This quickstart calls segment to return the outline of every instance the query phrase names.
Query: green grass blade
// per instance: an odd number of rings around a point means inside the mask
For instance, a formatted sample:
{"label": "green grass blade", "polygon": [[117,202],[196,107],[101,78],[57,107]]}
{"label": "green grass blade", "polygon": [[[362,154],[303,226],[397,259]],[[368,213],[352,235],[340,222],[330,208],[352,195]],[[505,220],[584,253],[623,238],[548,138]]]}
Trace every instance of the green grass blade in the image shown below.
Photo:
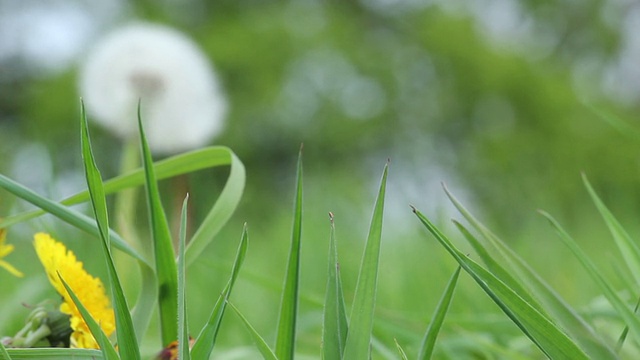
{"label": "green grass blade", "polygon": [[[0,174],[0,186],[9,192],[20,198],[27,201],[77,228],[97,237],[100,237],[100,232],[95,221],[87,216],[72,210],[58,203],[43,197],[37,194],[31,190]],[[112,231],[111,239],[114,246],[136,259],[148,263],[146,259],[134,249],[118,235]]]}
{"label": "green grass blade", "polygon": [[177,269],[168,222],[163,208],[156,179],[151,155],[144,131],[139,107],[138,112],[138,120],[146,181],[147,201],[153,240],[155,266],[158,282],[158,301],[160,312],[160,317],[162,345],[166,346],[178,338],[177,320],[177,295]]}
{"label": "green grass blade", "polygon": [[299,273],[300,269],[300,252],[302,225],[302,199],[303,195],[302,168],[302,146],[299,153],[297,165],[297,171],[296,194],[294,204],[294,217],[291,244],[287,265],[284,288],[282,296],[276,342],[275,352],[278,358],[282,360],[292,360],[294,356],[295,346],[295,338],[298,302]]}
{"label": "green grass blade", "polygon": [[87,120],[84,104],[81,101],[81,145],[82,155],[85,171],[85,176],[88,186],[90,197],[90,201],[96,220],[98,229],[102,238],[106,240],[107,245],[110,249],[110,240],[108,224],[108,219],[106,199],[103,186],[101,175],[98,169],[93,156],[89,136]]}
{"label": "green grass blade", "polygon": [[388,163],[384,168],[379,190],[374,209],[368,237],[363,256],[355,292],[349,324],[349,329],[344,350],[343,359],[370,359],[370,342],[372,330],[377,286],[378,266],[379,259],[385,194],[388,169]]}
{"label": "green grass blade", "polygon": [[[245,181],[244,172],[244,167],[238,158],[229,148],[221,146],[215,146],[196,150],[170,157],[154,164],[156,175],[159,180],[208,168],[231,165],[231,171],[233,175],[228,176],[227,184],[219,196],[229,205],[233,211],[239,201]],[[129,188],[143,185],[145,180],[144,169],[140,168],[129,173],[121,175],[104,182],[104,189],[106,194],[111,194]],[[47,212],[40,210],[35,210],[14,215],[0,220],[0,227],[4,228],[45,214]],[[61,201],[60,204],[71,205],[89,201],[89,191],[83,191]]]}
{"label": "green grass blade", "polygon": [[229,176],[225,185],[216,202],[211,209],[192,237],[186,249],[186,256],[187,266],[193,263],[232,216],[240,201],[244,190],[246,173],[244,166],[235,154],[227,149],[228,160],[231,167]]}
{"label": "green grass blade", "polygon": [[552,216],[545,212],[539,212],[547,219],[558,234],[565,245],[571,250],[590,276],[599,287],[605,296],[621,317],[629,328],[636,342],[640,345],[640,319],[637,318],[634,313],[615,291],[611,285],[604,277],[594,264],[579,247],[575,241],[560,225]]}
{"label": "green grass blade", "polygon": [[460,265],[501,309],[523,332],[537,347],[551,359],[589,359],[582,349],[558,327],[549,319],[524,300],[512,289],[484,268],[476,263],[455,247],[451,241],[445,236],[423,215],[414,208],[414,213],[430,232]]}
{"label": "green grass blade", "polygon": [[544,315],[554,320],[592,359],[617,359],[616,353],[576,310],[566,303],[554,289],[531,268],[525,261],[512,250],[505,243],[482,224],[444,187],[445,192],[454,205],[470,224],[482,235],[485,240],[482,244],[465,228],[455,220],[454,223],[473,247],[491,272],[502,281],[513,289],[521,297]]}
{"label": "green grass blade", "polygon": [[116,332],[118,343],[120,353],[124,359],[140,359],[140,354],[136,335],[128,305],[111,255],[108,219],[105,196],[102,185],[100,174],[95,164],[95,160],[92,152],[86,117],[82,115],[81,122],[81,145],[88,188],[100,235],[103,252],[109,275],[109,283],[111,290],[116,323]]}
{"label": "green grass blade", "polygon": [[423,360],[431,359],[435,346],[436,340],[453,297],[454,292],[461,269],[459,266],[450,279],[444,292],[436,308],[436,311],[428,327],[422,343],[421,350],[420,348],[418,359]]}
{"label": "green grass blade", "polygon": [[[615,348],[617,352],[620,352],[626,340],[629,331],[629,327],[625,326],[623,330],[616,343],[616,347]],[[637,314],[639,309],[640,309],[640,298],[639,298],[636,303],[635,307],[634,308],[634,314]]]}
{"label": "green grass blade", "polygon": [[621,253],[623,258],[631,273],[635,278],[637,283],[640,283],[640,249],[637,244],[636,244],[598,196],[585,175],[583,174],[582,176],[584,184],[597,208],[600,213],[613,237],[618,248]]}
{"label": "green grass blade", "polygon": [[116,360],[120,359],[114,347],[110,342],[108,338],[99,325],[80,301],[73,291],[59,273],[58,276],[81,314],[91,333],[99,345],[104,359],[111,360]]}
{"label": "green grass blade", "polygon": [[51,348],[50,348],[31,348],[27,349],[8,349],[7,351],[11,356],[11,360],[31,360],[35,359],[52,360],[92,360],[103,359],[102,353],[98,350],[88,349]]}
{"label": "green grass blade", "polygon": [[131,310],[131,315],[136,334],[139,341],[142,341],[148,328],[154,310],[157,297],[157,284],[154,271],[145,263],[139,262],[141,278],[140,292],[136,304]]}
{"label": "green grass blade", "polygon": [[394,338],[394,341],[397,349],[400,356],[401,360],[408,360],[408,358],[405,351],[404,350],[398,342],[397,339]]}
{"label": "green grass blade", "polygon": [[0,360],[12,360],[11,357],[4,346],[0,340]]}
{"label": "green grass blade", "polygon": [[178,359],[185,360],[190,360],[189,335],[188,326],[186,298],[185,249],[186,238],[187,218],[188,193],[183,202],[181,213],[178,259],[177,269],[178,273],[178,289],[178,307],[177,311],[178,315]]}
{"label": "green grass blade", "polygon": [[241,313],[232,303],[227,303],[230,307],[237,315],[240,318],[252,337],[255,343],[257,348],[260,352],[265,360],[278,360],[275,354],[269,347],[265,341],[258,333],[248,321]]}
{"label": "green grass blade", "polygon": [[327,287],[325,299],[323,321],[323,332],[322,349],[323,359],[342,359],[345,344],[348,332],[348,328],[346,312],[341,280],[340,276],[336,241],[335,236],[335,226],[333,216],[330,212],[331,225],[327,282]]}
{"label": "green grass blade", "polygon": [[195,342],[191,352],[194,359],[208,359],[213,349],[224,313],[226,308],[226,304],[234,285],[246,255],[248,244],[248,232],[246,224],[245,224],[234,264],[233,265],[230,278],[214,307],[207,323],[202,329]]}

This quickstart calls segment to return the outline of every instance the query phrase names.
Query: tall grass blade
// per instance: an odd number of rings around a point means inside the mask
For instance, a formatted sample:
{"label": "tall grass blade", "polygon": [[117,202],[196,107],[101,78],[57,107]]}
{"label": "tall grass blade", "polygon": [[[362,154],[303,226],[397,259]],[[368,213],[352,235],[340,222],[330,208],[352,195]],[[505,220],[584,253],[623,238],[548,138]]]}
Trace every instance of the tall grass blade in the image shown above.
{"label": "tall grass blade", "polygon": [[201,331],[193,346],[191,353],[194,359],[208,359],[213,349],[220,326],[226,308],[227,302],[236,280],[246,255],[248,244],[248,232],[246,224],[245,224],[234,264],[233,265],[230,278],[222,293],[218,299],[207,322]]}
{"label": "tall grass blade", "polygon": [[484,268],[476,263],[455,247],[451,241],[445,236],[422,214],[414,208],[414,213],[430,232],[460,265],[501,309],[545,355],[552,359],[589,359],[582,349],[558,327],[549,319],[538,311],[521,297],[511,288]]}
{"label": "tall grass blade", "polygon": [[188,193],[183,202],[180,225],[178,261],[177,267],[178,273],[178,327],[178,359],[185,360],[190,360],[189,337],[186,298],[185,249],[187,221],[187,213]]}
{"label": "tall grass blade", "polygon": [[126,299],[123,292],[111,255],[109,229],[105,195],[102,186],[101,176],[95,164],[95,160],[92,152],[88,129],[87,120],[83,110],[81,120],[81,145],[88,188],[90,194],[92,206],[94,210],[99,229],[104,258],[107,266],[115,316],[117,332],[116,332],[120,353],[124,359],[140,359],[140,355],[136,335]]}
{"label": "tall grass blade", "polygon": [[30,348],[28,349],[7,349],[8,354],[11,355],[11,360],[31,360],[35,359],[54,360],[90,360],[103,359],[102,353],[98,350],[90,349],[80,349],[58,348]]}
{"label": "tall grass blade", "polygon": [[454,292],[461,269],[459,266],[450,279],[440,300],[436,308],[436,312],[431,321],[424,336],[418,358],[420,360],[426,360],[431,359],[435,346],[436,340],[453,297]]}
{"label": "tall grass blade", "polygon": [[640,344],[640,319],[637,318],[634,313],[616,292],[608,281],[604,277],[594,264],[579,247],[575,241],[560,225],[552,216],[545,212],[539,211],[550,223],[556,231],[563,242],[573,253],[583,266],[594,282],[598,285],[605,296],[621,317],[629,328],[633,336],[636,343]]}
{"label": "tall grass blade", "polygon": [[[579,313],[562,299],[558,293],[543,279],[519,256],[494,234],[481,223],[444,187],[445,192],[454,205],[465,218],[483,237],[485,241],[481,243],[465,228],[455,220],[454,223],[473,247],[491,272],[495,276],[509,286],[521,297],[545,316],[552,319],[557,324],[593,359],[617,359],[616,353]],[[495,260],[495,256],[499,256],[499,260]]]}
{"label": "tall grass blade", "polygon": [[275,354],[269,347],[265,341],[236,307],[231,303],[227,303],[230,307],[237,315],[240,318],[252,337],[258,349],[262,355],[265,360],[278,360]]}
{"label": "tall grass blade", "polygon": [[160,312],[160,318],[162,345],[165,347],[178,338],[177,319],[177,296],[177,273],[175,257],[172,245],[170,231],[160,197],[151,155],[144,131],[139,106],[138,109],[138,124],[140,133],[143,161],[145,172],[145,180],[147,195],[147,202],[152,232],[156,274],[158,281],[158,301]]}
{"label": "tall grass blade", "polygon": [[119,360],[120,358],[114,347],[98,323],[96,322],[88,311],[80,301],[73,291],[58,272],[58,276],[66,290],[69,294],[83,318],[89,329],[99,345],[104,359],[111,360]]}
{"label": "tall grass blade", "polygon": [[296,194],[294,204],[294,217],[291,244],[288,260],[283,293],[282,296],[276,342],[275,353],[280,360],[293,360],[295,349],[295,338],[297,314],[300,264],[300,254],[302,223],[302,202],[303,198],[302,165],[302,148],[301,146],[298,158],[297,169]]}
{"label": "tall grass blade", "polygon": [[327,287],[325,299],[323,319],[323,327],[322,350],[323,359],[342,359],[345,344],[348,332],[348,328],[346,312],[338,261],[337,246],[335,236],[335,227],[333,215],[330,212],[330,218],[331,224],[327,283]]}
{"label": "tall grass blade", "polygon": [[620,251],[625,262],[629,269],[631,274],[635,277],[637,283],[640,283],[640,247],[636,244],[599,197],[589,182],[585,174],[582,174],[582,178],[585,186],[589,193],[593,201],[601,215],[614,239],[616,244]]}
{"label": "tall grass blade", "polygon": [[385,194],[388,169],[388,162],[384,168],[379,190],[374,209],[368,237],[363,256],[355,292],[349,323],[349,329],[344,350],[343,359],[370,359],[370,342],[373,326],[378,270]]}

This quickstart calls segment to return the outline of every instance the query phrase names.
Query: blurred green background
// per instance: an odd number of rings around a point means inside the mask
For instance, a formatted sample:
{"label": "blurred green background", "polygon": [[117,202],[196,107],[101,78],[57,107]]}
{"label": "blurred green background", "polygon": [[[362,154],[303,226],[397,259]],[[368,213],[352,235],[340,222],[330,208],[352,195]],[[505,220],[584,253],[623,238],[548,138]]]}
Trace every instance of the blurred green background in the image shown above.
{"label": "blurred green background", "polygon": [[[639,138],[632,132],[620,132],[602,119],[594,107],[635,126],[640,95],[640,6],[631,2],[594,0],[573,2],[494,0],[472,1],[387,0],[207,1],[29,1],[0,0],[0,172],[56,200],[84,188],[79,150],[79,114],[78,67],[93,44],[112,29],[137,19],[170,25],[196,40],[214,65],[229,105],[224,132],[211,143],[231,147],[247,167],[247,187],[240,208],[207,253],[207,259],[190,268],[192,325],[195,330],[225,281],[244,221],[249,222],[250,246],[242,281],[234,300],[267,338],[272,340],[290,232],[295,160],[300,143],[304,143],[305,201],[302,288],[303,296],[299,351],[303,354],[317,353],[329,231],[328,211],[335,214],[346,294],[351,297],[379,177],[388,158],[391,162],[381,264],[378,336],[387,340],[397,337],[403,343],[417,342],[455,264],[421,228],[408,207],[412,203],[447,229],[454,213],[439,187],[442,181],[491,228],[525,257],[574,305],[588,304],[596,291],[535,210],[541,208],[553,214],[605,268],[618,256],[579,178],[582,171],[632,234],[638,233],[637,215],[640,210],[638,171]],[[1,274],[2,298],[28,302],[27,296],[45,282],[30,248],[33,231],[45,230],[68,242],[81,259],[92,252],[80,233],[47,217],[11,229],[9,239],[19,249],[7,259],[26,271],[28,282]],[[472,326],[465,322],[478,309],[497,313],[480,291],[465,278],[453,306],[451,332],[476,331],[481,337],[484,323],[476,316]],[[196,172],[187,178],[194,223],[204,215],[224,183],[227,169]],[[96,125],[91,129],[100,167],[105,178],[116,176],[119,168],[120,141]],[[15,213],[29,206],[0,191],[0,216]],[[251,343],[238,325],[220,345],[223,350]],[[162,183],[169,207],[177,195],[174,181]],[[0,330],[21,319],[0,313]],[[90,269],[100,274],[100,265],[87,264]]]}

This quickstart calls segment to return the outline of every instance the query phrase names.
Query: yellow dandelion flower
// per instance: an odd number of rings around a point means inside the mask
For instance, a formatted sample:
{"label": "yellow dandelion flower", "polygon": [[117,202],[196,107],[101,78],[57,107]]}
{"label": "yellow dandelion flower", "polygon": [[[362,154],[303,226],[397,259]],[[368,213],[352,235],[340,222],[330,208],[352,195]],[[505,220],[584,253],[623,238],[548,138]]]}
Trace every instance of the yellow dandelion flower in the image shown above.
{"label": "yellow dandelion flower", "polygon": [[106,295],[104,287],[100,279],[92,276],[84,270],[82,262],[77,261],[72,251],[67,250],[63,244],[53,239],[48,233],[37,233],[35,237],[34,245],[38,256],[45,269],[51,283],[64,300],[60,307],[60,311],[71,316],[70,322],[73,332],[71,336],[71,347],[97,349],[98,345],[76,306],[60,280],[58,274],[65,280],[81,302],[100,326],[106,335],[110,336],[115,330],[115,321],[113,309],[111,308],[109,299]]}
{"label": "yellow dandelion flower", "polygon": [[5,269],[10,273],[18,277],[22,277],[23,275],[22,273],[10,264],[2,259],[11,253],[14,249],[14,245],[9,245],[5,243],[6,239],[6,229],[0,227],[0,267]]}

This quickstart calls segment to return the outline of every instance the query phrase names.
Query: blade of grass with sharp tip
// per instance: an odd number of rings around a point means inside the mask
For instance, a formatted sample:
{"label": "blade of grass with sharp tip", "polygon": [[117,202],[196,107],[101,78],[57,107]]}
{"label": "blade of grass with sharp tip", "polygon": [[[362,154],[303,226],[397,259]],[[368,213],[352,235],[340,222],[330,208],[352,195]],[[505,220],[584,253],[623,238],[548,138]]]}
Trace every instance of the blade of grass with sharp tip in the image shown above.
{"label": "blade of grass with sharp tip", "polygon": [[262,355],[265,360],[279,360],[274,353],[269,347],[265,341],[258,333],[248,321],[241,313],[232,303],[228,302],[228,304],[230,307],[242,321],[252,337],[258,349]]}
{"label": "blade of grass with sharp tip", "polygon": [[622,253],[623,258],[629,269],[631,274],[635,277],[637,283],[640,283],[640,249],[598,196],[586,177],[586,175],[582,174],[583,182],[599,212],[604,220],[618,247],[620,252]]}
{"label": "blade of grass with sharp tip", "polygon": [[388,162],[384,168],[379,190],[374,209],[368,237],[366,244],[358,278],[349,323],[349,329],[344,350],[343,359],[370,359],[370,342],[372,330],[377,286],[378,266],[380,249],[385,193],[388,170]]}
{"label": "blade of grass with sharp tip", "polygon": [[109,279],[109,283],[111,290],[117,331],[116,332],[118,343],[120,353],[124,359],[140,359],[140,354],[136,335],[126,299],[117,273],[111,255],[107,208],[100,174],[97,168],[91,147],[86,116],[82,116],[81,121],[81,145],[88,188],[100,235],[103,252],[108,271]]}
{"label": "blade of grass with sharp tip", "polygon": [[280,360],[292,360],[294,355],[295,347],[295,336],[297,315],[300,260],[300,253],[302,222],[302,199],[303,195],[302,176],[302,146],[300,150],[297,165],[297,170],[296,193],[294,204],[294,219],[290,250],[288,260],[283,293],[282,296],[276,342],[275,353]]}
{"label": "blade of grass with sharp tip", "polygon": [[0,359],[5,360],[12,360],[11,357],[4,346],[0,340]]}
{"label": "blade of grass with sharp tip", "polygon": [[436,308],[435,314],[430,323],[425,334],[419,354],[418,359],[421,360],[431,359],[435,347],[435,343],[452,299],[453,295],[461,269],[459,266],[450,279],[444,292]]}
{"label": "blade of grass with sharp tip", "polygon": [[397,339],[394,338],[394,341],[399,354],[401,359],[404,360],[408,360],[408,358],[405,352],[398,342]]}
{"label": "blade of grass with sharp tip", "polygon": [[102,353],[98,350],[90,349],[51,348],[31,348],[27,349],[8,349],[7,351],[11,356],[11,360],[31,360],[35,359],[56,360],[90,360],[103,359]]}
{"label": "blade of grass with sharp tip", "polygon": [[[224,218],[225,214],[231,215],[239,202],[245,182],[245,170],[243,164],[229,148],[221,146],[214,146],[188,152],[170,157],[154,164],[154,168],[158,179],[163,179],[208,168],[231,165],[231,171],[226,184],[217,201],[226,204],[216,211],[220,214],[215,218]],[[143,185],[145,180],[144,169],[141,168],[116,177],[104,182],[104,190],[107,195],[129,188]],[[11,216],[0,220],[0,227],[4,228],[45,214],[47,211],[33,210]],[[89,200],[89,191],[83,191],[61,201],[59,204],[70,205],[81,203]]]}
{"label": "blade of grass with sharp tip", "polygon": [[106,200],[101,176],[96,164],[93,156],[89,137],[87,119],[84,105],[81,101],[81,139],[82,155],[85,171],[85,176],[88,186],[90,198],[90,202],[96,219],[98,229],[102,238],[106,240],[107,245],[110,249],[110,241],[108,225],[108,218]]}
{"label": "blade of grass with sharp tip", "polygon": [[418,218],[429,231],[447,251],[505,313],[542,352],[552,359],[589,359],[582,349],[558,327],[550,320],[525,301],[512,289],[484,268],[469,258],[454,246],[452,242],[437,229],[427,218],[414,208],[414,212]]}
{"label": "blade of grass with sharp tip", "polygon": [[144,131],[139,106],[138,108],[138,120],[145,173],[148,208],[152,233],[156,273],[158,281],[158,301],[160,312],[160,317],[162,344],[165,347],[170,343],[178,338],[177,319],[177,273],[176,264],[169,227],[160,197],[151,155]]}
{"label": "blade of grass with sharp tip", "polygon": [[62,276],[58,272],[58,276],[66,290],[70,296],[84,320],[84,321],[99,345],[104,359],[111,360],[116,360],[120,359],[119,355],[100,326],[81,302],[78,298],[73,290],[69,286]]}
{"label": "blade of grass with sharp tip", "polygon": [[560,225],[550,214],[540,211],[541,214],[547,219],[558,234],[563,242],[573,253],[587,271],[590,276],[599,287],[605,296],[616,310],[619,315],[630,329],[636,343],[640,344],[640,319],[637,318],[634,313],[615,291],[610,284],[599,271],[594,264],[579,247],[575,241]]}
{"label": "blade of grass with sharp tip", "polygon": [[192,349],[191,354],[194,359],[208,359],[213,349],[220,326],[226,307],[227,301],[233,288],[241,267],[245,258],[248,245],[248,234],[247,225],[245,224],[234,264],[233,265],[230,278],[222,293],[218,299],[214,307],[207,323],[203,328],[197,338]]}
{"label": "blade of grass with sharp tip", "polygon": [[183,203],[181,214],[178,260],[177,268],[178,274],[177,282],[178,288],[178,307],[177,311],[178,315],[178,359],[185,360],[190,360],[189,337],[187,316],[186,293],[185,255],[186,232],[187,222],[187,206],[189,197],[187,193]]}
{"label": "blade of grass with sharp tip", "polygon": [[342,286],[340,276],[336,242],[335,235],[335,227],[333,215],[331,212],[330,217],[331,224],[327,284],[323,318],[323,330],[322,347],[323,359],[341,359],[343,354],[345,344],[348,332],[348,327]]}
{"label": "blade of grass with sharp tip", "polygon": [[[555,290],[530,267],[525,261],[512,250],[507,245],[480,222],[444,187],[445,192],[454,205],[470,224],[482,235],[485,240],[482,244],[460,224],[454,221],[456,225],[476,251],[491,272],[502,281],[513,289],[521,297],[544,315],[553,319],[592,359],[617,359],[616,353],[578,312],[563,300]],[[495,260],[494,256],[499,256],[499,260]]]}

